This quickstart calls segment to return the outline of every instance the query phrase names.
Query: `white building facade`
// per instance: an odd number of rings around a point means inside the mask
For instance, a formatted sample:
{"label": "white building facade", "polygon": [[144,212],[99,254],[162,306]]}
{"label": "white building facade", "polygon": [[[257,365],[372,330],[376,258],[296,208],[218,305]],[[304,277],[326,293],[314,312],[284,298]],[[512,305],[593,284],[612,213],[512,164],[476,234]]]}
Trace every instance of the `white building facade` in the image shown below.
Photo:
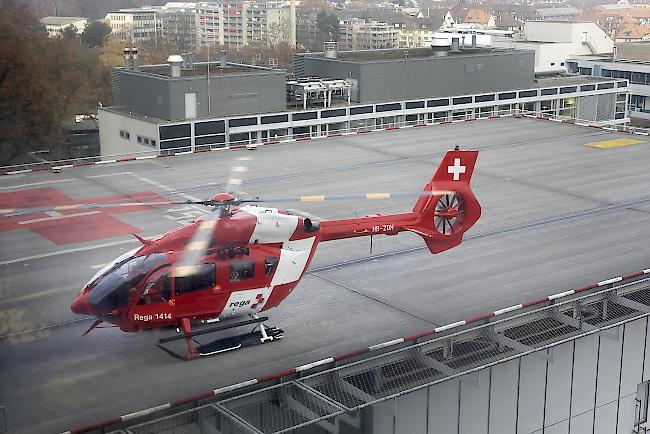
{"label": "white building facade", "polygon": [[151,7],[136,9],[126,9],[109,13],[107,17],[114,34],[120,39],[141,42],[151,40],[161,34],[168,38],[182,32],[185,40],[191,33],[192,45],[214,45],[219,44],[231,47],[242,47],[259,41],[271,46],[284,42],[295,46],[295,8],[289,3],[282,1],[258,2],[245,1],[235,3],[217,2],[170,2],[161,7]]}
{"label": "white building facade", "polygon": [[535,73],[543,73],[566,72],[566,59],[573,56],[613,53],[614,41],[594,23],[533,21],[525,23],[524,32],[512,38],[504,39],[495,39],[494,46],[504,48],[528,49],[535,51]]}
{"label": "white building facade", "polygon": [[77,17],[45,17],[40,20],[41,24],[44,25],[47,32],[48,37],[52,38],[55,37],[61,37],[65,29],[72,26],[77,32],[79,34],[83,33],[88,22],[87,18]]}
{"label": "white building facade", "polygon": [[159,27],[157,13],[156,9],[149,9],[142,8],[138,9],[122,9],[118,11],[111,12],[106,16],[106,20],[111,28],[113,36],[121,40],[139,43],[153,40],[157,35]]}
{"label": "white building facade", "polygon": [[617,57],[609,56],[594,56],[572,57],[567,61],[569,72],[590,76],[620,78],[629,80],[630,95],[629,100],[629,114],[632,122],[637,123],[641,126],[650,126],[650,42],[641,42],[637,43],[629,43],[618,45]]}

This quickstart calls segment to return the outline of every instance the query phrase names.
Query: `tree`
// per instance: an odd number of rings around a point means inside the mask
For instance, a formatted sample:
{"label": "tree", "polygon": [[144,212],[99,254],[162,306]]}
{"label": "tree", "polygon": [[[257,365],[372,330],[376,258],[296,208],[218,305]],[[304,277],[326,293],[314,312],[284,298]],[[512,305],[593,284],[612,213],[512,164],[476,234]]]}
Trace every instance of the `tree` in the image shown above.
{"label": "tree", "polygon": [[326,40],[333,41],[338,41],[340,37],[340,33],[339,20],[336,16],[332,14],[328,14],[324,11],[320,11],[317,16],[317,27],[323,35]]}
{"label": "tree", "polygon": [[111,32],[111,27],[100,21],[96,20],[89,23],[86,27],[84,31],[81,35],[81,42],[90,47],[102,47],[105,43],[108,36]]}
{"label": "tree", "polygon": [[73,40],[77,38],[78,34],[76,27],[70,25],[63,29],[62,34],[61,34],[63,39],[69,40]]}
{"label": "tree", "polygon": [[42,150],[61,151],[51,158],[66,158],[66,150],[62,145],[61,122],[75,114],[95,111],[98,101],[110,104],[110,68],[99,60],[98,51],[80,46],[77,42],[62,38],[48,38],[36,19],[22,0],[4,0],[0,13],[0,165],[30,161],[29,152]]}

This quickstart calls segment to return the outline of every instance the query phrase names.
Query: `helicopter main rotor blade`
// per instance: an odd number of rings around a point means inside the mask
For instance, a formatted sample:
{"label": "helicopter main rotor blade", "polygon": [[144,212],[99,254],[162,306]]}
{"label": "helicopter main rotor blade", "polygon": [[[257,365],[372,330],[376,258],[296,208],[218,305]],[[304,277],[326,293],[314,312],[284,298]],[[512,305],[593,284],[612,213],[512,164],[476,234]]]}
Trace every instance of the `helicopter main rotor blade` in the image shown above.
{"label": "helicopter main rotor blade", "polygon": [[105,203],[78,204],[64,205],[48,207],[21,208],[5,209],[0,209],[0,216],[5,217],[10,217],[23,215],[56,211],[56,212],[63,211],[87,209],[112,208],[121,207],[154,206],[185,204],[201,204],[204,202],[191,201],[169,201],[147,202],[125,202],[113,203],[109,202]]}
{"label": "helicopter main rotor blade", "polygon": [[318,202],[338,200],[354,200],[358,199],[375,200],[384,200],[402,197],[411,197],[418,196],[422,197],[441,196],[454,193],[453,191],[441,190],[435,190],[433,191],[407,192],[390,193],[386,192],[378,193],[366,193],[339,195],[323,195],[303,196],[289,197],[267,198],[262,199],[260,198],[251,199],[250,202]]}
{"label": "helicopter main rotor blade", "polygon": [[[230,194],[234,194],[238,195],[241,194],[240,187],[243,181],[241,173],[242,174],[248,171],[248,167],[243,165],[236,165],[231,168],[229,177],[225,188],[225,192]],[[250,157],[240,157],[235,160],[237,162],[241,162],[250,160]]]}
{"label": "helicopter main rotor blade", "polygon": [[180,259],[173,267],[172,274],[175,277],[186,277],[196,272],[201,259],[205,254],[209,247],[215,230],[219,221],[223,214],[225,208],[219,205],[215,210],[205,215],[189,242],[185,245],[185,249]]}

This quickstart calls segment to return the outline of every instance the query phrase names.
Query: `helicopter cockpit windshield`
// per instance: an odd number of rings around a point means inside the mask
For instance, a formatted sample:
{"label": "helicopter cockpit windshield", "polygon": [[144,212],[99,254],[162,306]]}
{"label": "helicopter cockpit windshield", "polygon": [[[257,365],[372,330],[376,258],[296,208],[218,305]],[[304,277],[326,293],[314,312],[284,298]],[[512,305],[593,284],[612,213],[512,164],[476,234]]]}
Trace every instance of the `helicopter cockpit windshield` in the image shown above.
{"label": "helicopter cockpit windshield", "polygon": [[166,254],[162,253],[155,253],[148,256],[132,256],[116,263],[91,284],[91,288],[88,294],[88,302],[93,311],[98,312],[108,312],[128,306],[135,291],[138,285],[145,276],[156,267],[162,264],[166,261]]}

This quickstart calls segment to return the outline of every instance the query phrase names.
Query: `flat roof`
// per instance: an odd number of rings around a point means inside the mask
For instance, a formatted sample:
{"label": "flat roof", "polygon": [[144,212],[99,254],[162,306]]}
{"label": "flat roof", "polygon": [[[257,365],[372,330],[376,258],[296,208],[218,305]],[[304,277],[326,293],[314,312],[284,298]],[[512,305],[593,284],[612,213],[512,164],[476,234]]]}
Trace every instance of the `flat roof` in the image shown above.
{"label": "flat roof", "polygon": [[[5,227],[0,234],[0,243],[13,248],[1,249],[2,271],[5,293],[0,311],[9,314],[20,307],[24,320],[13,322],[8,332],[18,333],[53,324],[45,333],[31,332],[0,341],[3,368],[0,373],[4,401],[13,403],[11,426],[17,432],[60,432],[214,388],[218,388],[421,331],[435,324],[446,324],[648,267],[647,241],[650,236],[647,213],[631,210],[627,202],[648,198],[648,144],[602,149],[584,146],[590,142],[631,137],[624,134],[556,122],[510,117],[273,145],[253,151],[234,150],[66,169],[58,174],[47,171],[0,177],[0,187],[18,201],[31,201],[37,193],[54,205],[184,191],[198,198],[211,197],[222,188],[237,157],[253,155],[243,186],[246,192],[261,197],[289,197],[305,194],[334,194],[340,192],[418,192],[431,177],[443,154],[456,144],[480,151],[473,182],[484,214],[459,247],[434,257],[415,233],[376,238],[372,255],[364,238],[320,243],[310,268],[294,292],[281,306],[270,311],[271,323],[287,332],[284,340],[191,362],[192,376],[154,346],[157,338],[174,331],[123,334],[115,328],[96,330],[79,339],[93,320],[73,316],[68,304],[97,269],[95,264],[103,264],[140,244],[130,233],[137,230],[145,239],[177,227],[179,219],[192,214],[183,206],[162,209],[154,208],[112,215],[108,209],[85,217],[84,232],[94,240],[75,240],[69,232],[79,231],[79,217]],[[341,218],[411,210],[416,198],[400,196],[391,201],[308,202],[299,209],[324,218]],[[71,242],[59,246],[46,238],[55,232]],[[85,396],[84,412],[60,411],[79,404],[79,396]],[[47,231],[34,232],[33,226],[46,224]],[[650,202],[633,206],[650,212]],[[627,230],[611,231],[612,221]],[[296,206],[277,202],[269,206]]]}
{"label": "flat roof", "polygon": [[[280,73],[285,73],[285,70],[272,69],[267,67],[229,63],[225,68],[221,68],[218,61],[210,62],[209,63],[209,76],[215,76],[245,74],[257,74]],[[120,68],[125,72],[139,74],[149,74],[167,77],[171,77],[171,69],[169,64],[158,64],[156,65],[143,65],[136,71]],[[208,73],[208,62],[195,62],[193,68],[189,69],[182,69],[180,78],[187,77],[207,77]]]}
{"label": "flat roof", "polygon": [[45,17],[40,20],[40,22],[45,25],[64,25],[69,24],[76,21],[83,20],[87,20],[86,18],[80,17]]}
{"label": "flat roof", "polygon": [[582,75],[561,75],[563,76],[537,78],[533,86],[534,88],[542,88],[575,85],[605,82],[610,82],[617,79],[614,78],[586,76]]}
{"label": "flat roof", "polygon": [[[402,61],[407,57],[411,59],[431,58],[432,59],[444,59],[450,57],[460,57],[480,55],[499,55],[512,52],[514,51],[510,49],[480,47],[472,48],[467,46],[469,37],[465,39],[466,46],[462,51],[456,52],[449,51],[448,56],[434,56],[432,48],[427,47],[423,48],[407,48],[391,49],[369,50],[339,51],[337,59],[330,59],[334,61],[338,60],[361,63],[368,62],[379,62]],[[324,53],[318,52],[316,53],[305,53],[304,57],[315,58],[313,57],[324,58]],[[447,47],[440,47],[444,50]]]}

